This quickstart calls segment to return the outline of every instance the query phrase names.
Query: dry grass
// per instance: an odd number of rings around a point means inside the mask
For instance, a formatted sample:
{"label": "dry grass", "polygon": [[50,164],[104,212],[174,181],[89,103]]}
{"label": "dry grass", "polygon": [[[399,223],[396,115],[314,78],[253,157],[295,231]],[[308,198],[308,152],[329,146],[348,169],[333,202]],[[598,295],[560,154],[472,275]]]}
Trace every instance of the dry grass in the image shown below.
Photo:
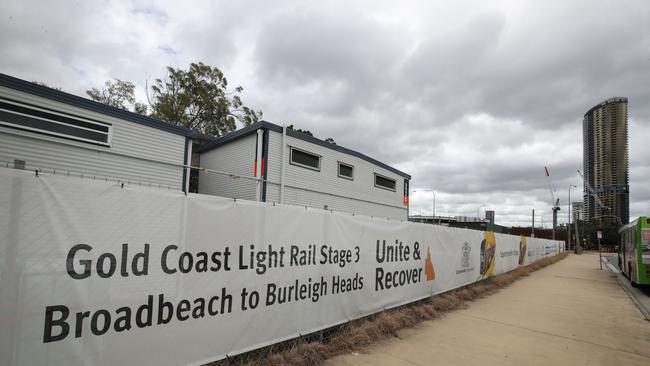
{"label": "dry grass", "polygon": [[256,366],[261,365],[277,366],[292,365],[316,365],[328,358],[368,346],[372,343],[390,336],[397,336],[397,331],[404,328],[411,327],[423,321],[435,319],[445,313],[458,309],[470,301],[492,294],[516,281],[518,278],[528,276],[533,272],[565,258],[566,252],[559,255],[541,260],[530,265],[457,289],[422,300],[402,307],[384,311],[364,318],[355,320],[339,327],[329,333],[325,339],[313,340],[298,339],[272,346],[233,358],[219,361],[211,364],[220,366],[231,365]]}

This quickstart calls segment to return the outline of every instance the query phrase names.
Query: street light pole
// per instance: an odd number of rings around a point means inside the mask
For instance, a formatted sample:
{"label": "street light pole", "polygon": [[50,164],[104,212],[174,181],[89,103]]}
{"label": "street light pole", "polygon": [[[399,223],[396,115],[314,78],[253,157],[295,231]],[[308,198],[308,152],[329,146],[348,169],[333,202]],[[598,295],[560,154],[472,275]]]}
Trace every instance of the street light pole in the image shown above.
{"label": "street light pole", "polygon": [[[431,192],[433,196],[432,197],[432,224],[435,224],[435,207],[436,195],[434,190],[432,189],[423,189],[425,190],[420,190],[419,191],[423,192]],[[414,190],[413,193],[418,192],[418,191],[418,190]]]}
{"label": "street light pole", "polygon": [[433,198],[432,203],[432,220],[435,220],[435,207],[436,195],[434,190],[431,190]]}
{"label": "street light pole", "polygon": [[486,205],[482,205],[478,207],[477,212],[477,220],[481,221],[480,220],[480,209],[484,207],[486,207]]}
{"label": "street light pole", "polygon": [[576,187],[578,186],[572,184],[569,186],[568,193],[568,243],[568,249],[570,252],[571,248],[571,216],[572,212],[571,193],[571,189],[572,187]]}

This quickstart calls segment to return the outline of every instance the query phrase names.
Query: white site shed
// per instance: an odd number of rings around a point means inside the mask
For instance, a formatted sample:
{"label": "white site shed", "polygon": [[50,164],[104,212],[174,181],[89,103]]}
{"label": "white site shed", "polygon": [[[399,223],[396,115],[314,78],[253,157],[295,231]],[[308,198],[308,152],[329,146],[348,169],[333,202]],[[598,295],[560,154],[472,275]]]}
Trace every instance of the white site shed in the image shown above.
{"label": "white site shed", "polygon": [[[244,199],[305,206],[393,219],[407,220],[409,203],[408,199],[409,175],[358,152],[313,137],[303,133],[267,122],[261,121],[219,138],[200,147],[198,151],[201,166],[206,171],[200,174],[198,189],[199,193]],[[243,178],[262,177],[261,181]]]}
{"label": "white site shed", "polygon": [[193,131],[57,90],[32,83],[0,73],[0,166],[43,171],[58,174],[66,174],[88,178],[117,180],[129,184],[157,186],[186,191],[189,180],[189,169],[182,166],[188,164],[191,153],[192,140],[198,137]]}

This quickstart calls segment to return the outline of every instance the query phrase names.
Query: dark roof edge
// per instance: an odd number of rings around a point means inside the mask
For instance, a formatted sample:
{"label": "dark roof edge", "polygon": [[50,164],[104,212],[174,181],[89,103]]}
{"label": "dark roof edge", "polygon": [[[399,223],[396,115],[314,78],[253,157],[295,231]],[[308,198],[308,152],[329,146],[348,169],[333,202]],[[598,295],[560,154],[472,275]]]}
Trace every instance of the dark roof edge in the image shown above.
{"label": "dark roof edge", "polygon": [[179,126],[174,125],[122,109],[113,107],[78,96],[51,88],[39,85],[1,73],[0,74],[0,86],[41,97],[77,107],[116,118],[136,123],[192,138],[198,138],[202,136],[195,131]]}
{"label": "dark roof edge", "polygon": [[214,139],[198,148],[197,152],[203,152],[208,151],[240,138],[248,135],[253,133],[260,128],[273,130],[277,132],[282,132],[282,127],[269,123],[265,121],[260,121],[234,131],[225,135]]}
{"label": "dark roof edge", "polygon": [[616,103],[628,103],[628,98],[626,97],[612,97],[599,103],[588,110],[584,115],[584,117],[585,117],[590,114],[595,110],[602,107],[606,106],[607,104]]}
{"label": "dark roof edge", "polygon": [[[286,130],[287,135],[308,142],[337,151],[349,155],[354,156],[390,171],[403,177],[410,180],[411,176],[399,170],[356,151],[339,146],[291,129]],[[218,138],[206,144],[199,148],[198,152],[205,152],[223,145],[253,133],[259,128],[270,130],[275,132],[282,133],[282,127],[278,125],[265,121],[260,121]]]}

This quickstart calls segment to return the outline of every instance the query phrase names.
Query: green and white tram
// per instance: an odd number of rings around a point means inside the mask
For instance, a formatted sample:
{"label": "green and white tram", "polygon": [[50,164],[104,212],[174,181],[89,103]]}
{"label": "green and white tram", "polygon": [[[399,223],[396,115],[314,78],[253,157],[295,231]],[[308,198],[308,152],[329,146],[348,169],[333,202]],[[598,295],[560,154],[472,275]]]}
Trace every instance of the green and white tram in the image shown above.
{"label": "green and white tram", "polygon": [[620,242],[618,255],[619,267],[624,274],[629,278],[632,285],[650,285],[650,217],[642,216],[623,227],[619,230],[620,238]]}

